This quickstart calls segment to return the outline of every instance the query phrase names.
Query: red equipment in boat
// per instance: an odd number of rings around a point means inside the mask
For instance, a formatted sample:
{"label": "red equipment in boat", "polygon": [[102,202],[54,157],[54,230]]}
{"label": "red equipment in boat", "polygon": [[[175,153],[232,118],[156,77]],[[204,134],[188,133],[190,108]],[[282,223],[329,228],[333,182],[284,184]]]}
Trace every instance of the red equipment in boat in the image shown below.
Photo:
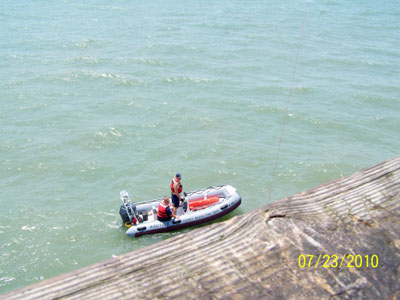
{"label": "red equipment in boat", "polygon": [[191,210],[196,209],[196,210],[205,208],[214,204],[218,202],[219,200],[219,196],[211,196],[213,197],[201,198],[191,200],[187,201],[189,202],[189,209]]}

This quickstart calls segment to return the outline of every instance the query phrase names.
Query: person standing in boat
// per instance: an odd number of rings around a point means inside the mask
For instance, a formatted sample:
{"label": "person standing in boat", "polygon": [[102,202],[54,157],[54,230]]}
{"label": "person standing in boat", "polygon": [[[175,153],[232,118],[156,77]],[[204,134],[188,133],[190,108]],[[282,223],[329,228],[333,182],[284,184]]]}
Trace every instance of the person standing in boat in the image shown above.
{"label": "person standing in boat", "polygon": [[158,207],[157,218],[160,221],[169,221],[172,217],[177,218],[179,218],[171,211],[170,206],[170,202],[168,197],[165,197],[160,203]]}
{"label": "person standing in boat", "polygon": [[171,199],[173,203],[173,208],[172,213],[176,215],[180,202],[181,198],[180,194],[182,191],[182,186],[181,182],[182,176],[180,173],[177,173],[175,177],[172,180],[170,185],[171,189]]}

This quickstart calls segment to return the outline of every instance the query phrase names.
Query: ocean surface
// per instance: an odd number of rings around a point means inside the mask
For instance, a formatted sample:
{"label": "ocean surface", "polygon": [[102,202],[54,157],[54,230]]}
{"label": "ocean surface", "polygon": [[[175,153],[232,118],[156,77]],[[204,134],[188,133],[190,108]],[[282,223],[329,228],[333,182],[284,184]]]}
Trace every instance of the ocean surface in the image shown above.
{"label": "ocean surface", "polygon": [[[324,0],[302,1],[208,1],[113,1],[53,1],[1,0],[0,5],[0,294],[5,292],[158,242],[192,229],[132,239],[126,236],[118,214],[120,190],[127,189],[135,201],[158,198],[169,194],[169,182],[176,172],[182,172],[184,190],[189,191],[220,184],[230,184],[236,187],[243,200],[242,205],[225,219],[242,214],[271,202],[350,174],[400,154],[400,1],[344,1]],[[275,175],[274,167],[288,103],[287,117]]]}

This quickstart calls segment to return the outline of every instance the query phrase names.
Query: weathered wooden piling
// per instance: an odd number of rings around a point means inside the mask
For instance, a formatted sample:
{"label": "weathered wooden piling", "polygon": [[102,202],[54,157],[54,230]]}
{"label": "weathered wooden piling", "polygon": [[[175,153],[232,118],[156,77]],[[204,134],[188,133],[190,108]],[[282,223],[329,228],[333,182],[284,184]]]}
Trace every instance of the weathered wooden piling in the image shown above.
{"label": "weathered wooden piling", "polygon": [[140,250],[34,284],[1,296],[1,299],[218,299],[327,299],[400,299],[400,156],[351,175],[281,200],[227,221],[200,228]]}

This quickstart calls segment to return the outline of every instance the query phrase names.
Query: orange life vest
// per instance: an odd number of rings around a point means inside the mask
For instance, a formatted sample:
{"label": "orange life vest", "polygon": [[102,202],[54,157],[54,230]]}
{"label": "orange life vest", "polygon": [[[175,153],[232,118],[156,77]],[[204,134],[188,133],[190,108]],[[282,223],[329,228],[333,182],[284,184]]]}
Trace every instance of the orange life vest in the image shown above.
{"label": "orange life vest", "polygon": [[177,182],[178,184],[178,193],[181,193],[182,191],[182,184],[180,183],[180,179],[176,177],[174,178],[173,178],[170,185],[172,193],[173,195],[175,192],[174,187],[174,183]]}
{"label": "orange life vest", "polygon": [[168,205],[166,205],[162,202],[161,201],[158,207],[158,209],[157,216],[161,218],[167,218],[170,216],[167,213],[167,209],[166,211],[167,206]]}

